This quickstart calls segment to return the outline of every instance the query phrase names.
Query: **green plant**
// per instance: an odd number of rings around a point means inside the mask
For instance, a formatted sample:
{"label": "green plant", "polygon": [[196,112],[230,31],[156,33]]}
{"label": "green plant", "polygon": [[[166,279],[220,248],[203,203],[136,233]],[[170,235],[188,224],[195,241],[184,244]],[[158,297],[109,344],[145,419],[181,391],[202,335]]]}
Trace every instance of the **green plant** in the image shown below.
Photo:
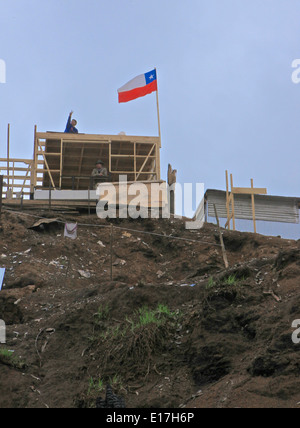
{"label": "green plant", "polygon": [[0,362],[9,366],[13,367],[17,369],[24,369],[26,365],[25,364],[25,363],[21,361],[14,355],[13,351],[7,350],[9,349],[3,348],[5,349],[0,349]]}
{"label": "green plant", "polygon": [[97,313],[94,314],[94,318],[95,317],[97,322],[99,322],[107,320],[109,316],[110,309],[108,305],[106,304],[105,306],[101,305],[102,306],[99,306]]}
{"label": "green plant", "polygon": [[100,378],[96,381],[95,381],[92,376],[89,380],[89,384],[88,393],[90,395],[94,393],[98,393],[102,392],[105,388],[104,381]]}
{"label": "green plant", "polygon": [[88,391],[88,395],[91,397],[95,397],[99,394],[106,390],[106,386],[107,384],[111,385],[114,389],[121,389],[123,388],[122,377],[116,374],[112,376],[102,378],[100,377],[96,380],[95,381],[93,377],[90,377],[89,382]]}
{"label": "green plant", "polygon": [[206,286],[206,289],[210,289],[215,287],[216,284],[213,278],[214,277],[210,277],[208,282]]}
{"label": "green plant", "polygon": [[113,387],[117,389],[123,388],[122,377],[116,374],[112,377],[109,377],[108,383]]}
{"label": "green plant", "polygon": [[155,324],[159,326],[165,323],[167,319],[173,318],[176,314],[175,312],[171,312],[169,308],[165,305],[159,304],[156,309],[152,310],[147,307],[143,307],[139,309],[135,312],[134,317],[135,321],[127,317],[126,319],[131,325],[132,331],[151,324]]}
{"label": "green plant", "polygon": [[225,285],[235,285],[237,280],[235,275],[231,275],[225,279],[224,282]]}
{"label": "green plant", "polygon": [[13,358],[13,351],[11,351],[7,349],[0,349],[0,356],[3,358],[9,358],[7,359]]}

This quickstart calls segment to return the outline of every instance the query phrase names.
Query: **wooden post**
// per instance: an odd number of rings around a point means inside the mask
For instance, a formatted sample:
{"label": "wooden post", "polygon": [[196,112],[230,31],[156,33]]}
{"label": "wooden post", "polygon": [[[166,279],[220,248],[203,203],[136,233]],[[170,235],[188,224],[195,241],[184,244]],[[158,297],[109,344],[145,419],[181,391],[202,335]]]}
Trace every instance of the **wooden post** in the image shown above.
{"label": "wooden post", "polygon": [[8,194],[10,187],[10,124],[8,124],[7,139],[7,194]]}
{"label": "wooden post", "polygon": [[226,169],[226,204],[227,214],[228,230],[230,230],[230,210],[229,193],[229,185],[228,176],[228,172]]}
{"label": "wooden post", "polygon": [[112,282],[113,280],[113,225],[111,225],[110,243],[110,278]]}
{"label": "wooden post", "polygon": [[170,197],[169,204],[170,215],[175,215],[175,192],[174,188],[171,187],[176,184],[177,178],[177,170],[173,170],[172,166],[169,163],[168,168],[168,177],[169,193]]}
{"label": "wooden post", "polygon": [[51,207],[52,197],[51,190],[52,190],[51,188],[51,184],[49,181],[49,212],[51,211]]}
{"label": "wooden post", "polygon": [[2,202],[3,186],[3,177],[1,174],[0,179],[0,217],[1,219],[2,209]]}
{"label": "wooden post", "polygon": [[[257,233],[256,226],[255,202],[254,199],[255,195],[263,194],[267,194],[267,188],[254,188],[253,179],[251,179],[251,187],[246,188],[242,187],[233,187],[233,182],[232,173],[230,176],[231,181],[231,185],[230,196],[229,193],[228,176],[228,172],[226,169],[226,199],[227,217],[227,221],[225,227],[226,229],[227,225],[230,231],[230,222],[232,217],[233,223],[233,230],[235,230],[235,214],[234,199],[234,195],[240,195],[242,194],[247,195],[251,195],[252,211],[252,215],[254,227],[254,233]],[[232,206],[232,211],[230,214],[230,202]],[[251,217],[248,218],[251,219]]]}
{"label": "wooden post", "polygon": [[34,130],[34,145],[33,162],[31,167],[30,186],[30,199],[33,200],[34,198],[34,194],[35,188],[37,184],[37,178],[36,180],[37,174],[37,145],[36,143],[37,125],[35,125]]}
{"label": "wooden post", "polygon": [[63,139],[61,139],[60,144],[61,144],[60,151],[60,175],[59,186],[61,190],[62,187],[62,178],[63,162]]}
{"label": "wooden post", "polygon": [[235,212],[234,201],[233,184],[233,178],[232,174],[230,174],[231,188],[232,205],[232,214],[233,228],[234,232],[236,230],[235,227]]}
{"label": "wooden post", "polygon": [[219,231],[220,236],[220,240],[222,249],[223,258],[226,270],[229,266],[229,265],[226,253],[223,237],[221,230],[218,216],[217,211],[215,204],[214,205],[214,209],[216,218]]}
{"label": "wooden post", "polygon": [[[256,223],[255,210],[254,193],[251,194],[252,206],[253,223],[254,225],[254,233],[256,233]],[[253,179],[251,179],[251,186],[252,192],[254,188],[253,183]]]}

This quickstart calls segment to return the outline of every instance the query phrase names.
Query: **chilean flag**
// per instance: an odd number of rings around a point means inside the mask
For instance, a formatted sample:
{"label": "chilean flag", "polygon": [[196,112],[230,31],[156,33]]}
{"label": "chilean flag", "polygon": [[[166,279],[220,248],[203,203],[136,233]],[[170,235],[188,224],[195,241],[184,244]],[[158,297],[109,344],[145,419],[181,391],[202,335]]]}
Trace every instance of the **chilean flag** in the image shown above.
{"label": "chilean flag", "polygon": [[148,73],[142,74],[136,77],[127,83],[118,90],[118,95],[119,103],[122,103],[130,101],[140,97],[142,97],[155,91],[157,91],[157,79],[156,68]]}

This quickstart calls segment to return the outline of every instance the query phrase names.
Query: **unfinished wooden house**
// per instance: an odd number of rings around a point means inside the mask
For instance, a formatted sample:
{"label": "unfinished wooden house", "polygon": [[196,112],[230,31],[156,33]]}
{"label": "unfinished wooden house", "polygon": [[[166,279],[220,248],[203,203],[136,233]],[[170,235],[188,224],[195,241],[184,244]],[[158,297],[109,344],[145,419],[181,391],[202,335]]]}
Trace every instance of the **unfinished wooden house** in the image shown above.
{"label": "unfinished wooden house", "polygon": [[[98,160],[102,160],[109,176],[102,181],[113,183],[117,186],[121,175],[126,176],[128,184],[142,181],[147,187],[152,183],[162,184],[160,166],[160,153],[161,145],[159,137],[116,135],[104,135],[74,134],[51,132],[38,132],[36,126],[34,133],[33,159],[20,159],[10,157],[10,127],[8,127],[7,148],[7,158],[0,159],[0,170],[4,180],[3,193],[4,203],[17,206],[21,197],[25,206],[47,204],[50,198],[53,205],[68,206],[84,206],[88,200],[97,201],[95,183],[91,175]],[[162,207],[166,202],[162,196],[158,203]]]}

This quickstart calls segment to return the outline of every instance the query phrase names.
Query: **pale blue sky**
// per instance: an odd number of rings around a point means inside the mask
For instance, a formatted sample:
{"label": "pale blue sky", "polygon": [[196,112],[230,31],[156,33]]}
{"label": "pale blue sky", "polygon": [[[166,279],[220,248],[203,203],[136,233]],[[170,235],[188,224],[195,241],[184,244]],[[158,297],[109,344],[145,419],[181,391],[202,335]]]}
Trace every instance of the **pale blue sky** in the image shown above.
{"label": "pale blue sky", "polygon": [[203,182],[206,188],[225,189],[225,169],[232,173],[236,186],[249,186],[252,177],[256,187],[267,187],[269,195],[300,196],[300,163],[299,159],[300,129],[300,86],[292,83],[292,61],[300,56],[300,1],[294,0],[113,0],[0,0],[0,58],[7,63],[7,83],[0,85],[0,156],[6,156],[6,124],[11,123],[11,156],[32,158],[34,124],[41,131],[63,131],[69,111],[73,109],[80,133],[116,134],[123,131],[130,135],[158,135],[155,93],[125,104],[117,104],[117,89],[137,75],[157,67],[162,137],[162,175],[165,179],[169,161],[178,170],[178,182]]}

